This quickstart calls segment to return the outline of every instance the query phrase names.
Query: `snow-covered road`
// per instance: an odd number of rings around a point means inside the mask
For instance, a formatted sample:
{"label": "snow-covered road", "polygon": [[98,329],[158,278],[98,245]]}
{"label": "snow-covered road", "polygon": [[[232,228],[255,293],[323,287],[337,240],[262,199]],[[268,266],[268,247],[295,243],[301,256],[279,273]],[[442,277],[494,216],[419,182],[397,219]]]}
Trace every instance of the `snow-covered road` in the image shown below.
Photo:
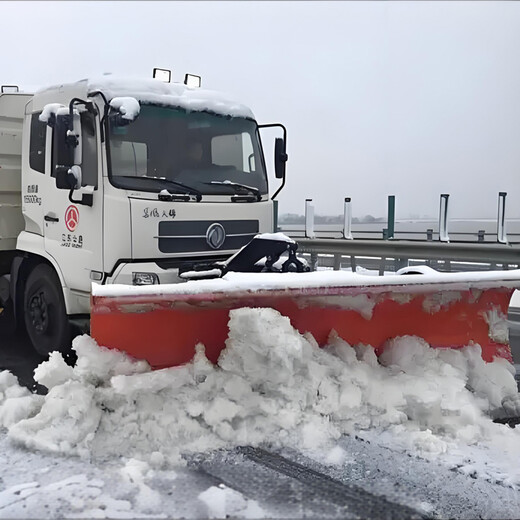
{"label": "snow-covered road", "polygon": [[[118,352],[100,348],[87,335],[74,340],[79,362],[71,369],[57,353],[37,368],[35,378],[50,390],[46,396],[31,394],[9,372],[0,372],[0,477],[0,518],[108,517],[141,518],[148,516],[173,518],[246,517],[301,518],[305,516],[362,517],[358,499],[348,502],[344,496],[362,490],[430,517],[485,518],[517,518],[520,507],[520,429],[494,423],[488,415],[497,412],[504,397],[517,393],[511,365],[503,360],[485,364],[476,345],[458,351],[432,349],[417,338],[407,337],[392,341],[378,361],[370,347],[360,345],[352,347],[332,335],[327,349],[319,349],[310,338],[299,335],[286,319],[271,309],[241,309],[231,312],[229,337],[217,367],[207,362],[202,349],[190,365],[152,372],[144,362],[134,362]],[[257,446],[283,457],[274,465],[252,452],[241,450],[239,446]],[[373,508],[384,503],[374,499]]]}
{"label": "snow-covered road", "polygon": [[[234,451],[222,451],[200,455],[188,467],[156,468],[137,460],[120,457],[91,460],[42,453],[13,445],[3,433],[0,437],[0,462],[3,467],[0,496],[0,518],[224,518],[228,515],[245,518],[293,518],[316,517],[343,518],[367,517],[375,506],[364,496],[366,507],[363,514],[355,500],[351,508],[310,484],[269,469]],[[337,453],[342,455],[335,463],[319,463],[292,449],[280,450],[285,458],[325,475],[346,486],[352,485],[391,502],[413,508],[425,517],[452,518],[518,518],[520,499],[518,490],[462,474],[434,461],[427,461],[362,440],[354,436],[343,436],[338,443]]]}

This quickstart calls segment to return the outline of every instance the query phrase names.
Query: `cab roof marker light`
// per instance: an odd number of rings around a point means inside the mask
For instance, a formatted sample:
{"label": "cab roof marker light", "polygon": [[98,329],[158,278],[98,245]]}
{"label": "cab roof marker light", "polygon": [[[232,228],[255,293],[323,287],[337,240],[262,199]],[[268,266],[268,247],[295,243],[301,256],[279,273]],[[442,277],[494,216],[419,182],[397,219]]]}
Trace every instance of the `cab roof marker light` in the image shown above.
{"label": "cab roof marker light", "polygon": [[186,74],[185,77],[184,83],[187,87],[192,88],[200,88],[201,86],[201,77],[197,75],[190,74]]}
{"label": "cab roof marker light", "polygon": [[171,81],[171,74],[172,76],[171,70],[167,69],[155,68],[153,70],[153,78],[162,81],[166,83],[170,83]]}
{"label": "cab roof marker light", "polygon": [[19,91],[19,87],[15,85],[2,85],[1,88],[1,93],[18,93]]}

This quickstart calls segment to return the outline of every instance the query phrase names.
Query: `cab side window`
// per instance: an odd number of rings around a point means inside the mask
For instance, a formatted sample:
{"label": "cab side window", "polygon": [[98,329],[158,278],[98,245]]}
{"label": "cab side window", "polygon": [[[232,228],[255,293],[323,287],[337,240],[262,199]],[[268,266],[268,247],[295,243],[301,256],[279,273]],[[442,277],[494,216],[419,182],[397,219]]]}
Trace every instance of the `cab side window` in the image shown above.
{"label": "cab side window", "polygon": [[45,173],[45,149],[46,141],[47,123],[39,121],[40,112],[32,114],[31,118],[29,155],[29,164],[31,169],[41,173]]}

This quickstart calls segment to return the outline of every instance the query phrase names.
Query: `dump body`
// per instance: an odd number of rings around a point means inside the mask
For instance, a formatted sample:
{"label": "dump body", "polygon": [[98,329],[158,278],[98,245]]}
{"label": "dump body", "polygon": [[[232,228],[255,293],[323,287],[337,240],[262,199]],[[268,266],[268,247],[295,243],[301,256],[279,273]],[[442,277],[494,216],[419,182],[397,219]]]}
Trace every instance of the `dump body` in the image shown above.
{"label": "dump body", "polygon": [[146,359],[155,369],[187,363],[194,357],[196,343],[204,343],[208,359],[215,363],[224,347],[228,332],[229,310],[243,307],[271,307],[288,317],[294,327],[302,333],[310,332],[321,347],[325,346],[332,329],[353,346],[360,343],[372,345],[380,355],[388,339],[405,335],[414,335],[424,339],[434,348],[458,348],[478,343],[487,362],[498,356],[512,361],[508,340],[506,317],[510,298],[515,287],[520,287],[520,271],[507,272],[479,273],[481,277],[465,273],[439,274],[435,277],[421,276],[395,276],[375,277],[337,273],[324,277],[319,273],[287,274],[268,275],[262,274],[239,276],[234,272],[218,283],[190,282],[181,287],[152,291],[118,291],[115,287],[108,291],[101,287],[95,289],[92,297],[91,334],[100,345],[121,350],[138,359]]}
{"label": "dump body", "polygon": [[15,250],[17,237],[24,228],[24,222],[22,212],[21,189],[22,130],[25,104],[29,101],[31,95],[16,93],[0,94],[0,251],[6,251]]}

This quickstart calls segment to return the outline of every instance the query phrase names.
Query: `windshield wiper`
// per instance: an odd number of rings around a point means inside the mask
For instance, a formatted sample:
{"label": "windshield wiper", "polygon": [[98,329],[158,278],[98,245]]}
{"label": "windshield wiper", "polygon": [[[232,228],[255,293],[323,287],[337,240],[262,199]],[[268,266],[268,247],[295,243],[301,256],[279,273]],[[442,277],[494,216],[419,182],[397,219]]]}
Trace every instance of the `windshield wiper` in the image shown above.
{"label": "windshield wiper", "polygon": [[158,177],[148,177],[148,176],[145,178],[159,179],[168,183],[179,187],[188,191],[188,193],[195,195],[196,197],[197,203],[198,201],[199,203],[202,198],[202,193],[198,190],[197,189],[183,183],[174,180]]}
{"label": "windshield wiper", "polygon": [[178,201],[187,202],[194,200],[200,202],[201,198],[199,195],[184,193],[186,194],[180,193],[171,193],[167,190],[163,190],[158,194],[158,199],[161,201],[174,202]]}
{"label": "windshield wiper", "polygon": [[[212,181],[205,183],[211,185],[229,186],[234,190],[236,194],[242,193],[245,191],[250,193],[242,197],[233,197],[232,200],[237,201],[250,201],[254,200],[259,201],[261,200],[261,194],[258,188],[238,183],[227,180],[223,181]],[[253,195],[254,199],[251,199],[251,195]]]}
{"label": "windshield wiper", "polygon": [[[116,176],[121,177],[135,179],[159,180],[159,181],[174,185],[185,190],[188,193],[175,193],[170,195],[173,197],[181,197],[183,201],[188,194],[194,195],[198,203],[202,198],[202,193],[198,190],[188,185],[169,179],[161,177],[149,176],[145,175],[143,176]],[[181,200],[180,198],[176,200]]]}

